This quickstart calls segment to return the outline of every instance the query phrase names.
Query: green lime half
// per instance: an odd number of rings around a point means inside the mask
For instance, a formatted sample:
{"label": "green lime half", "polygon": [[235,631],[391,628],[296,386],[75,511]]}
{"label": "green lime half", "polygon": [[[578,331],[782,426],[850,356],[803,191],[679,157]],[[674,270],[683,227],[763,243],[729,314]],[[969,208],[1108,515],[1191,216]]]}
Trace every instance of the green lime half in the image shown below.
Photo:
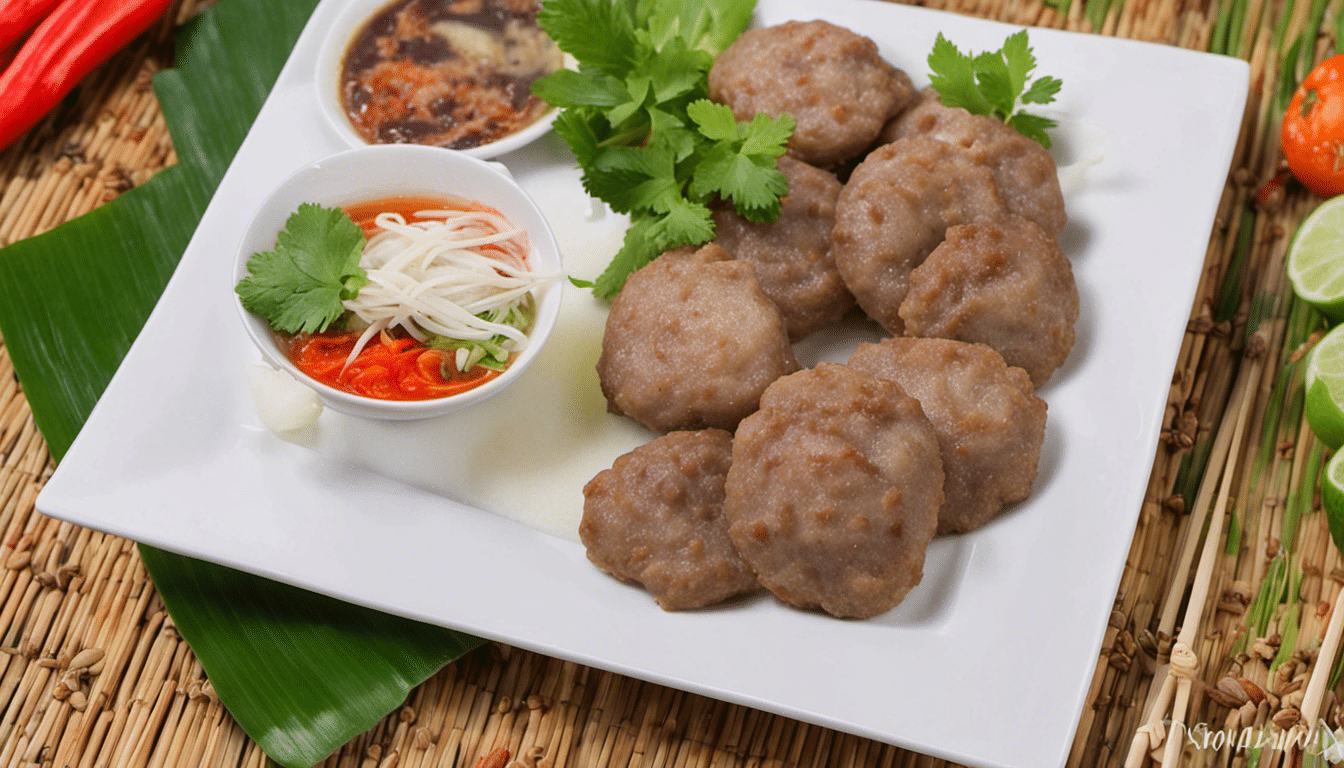
{"label": "green lime half", "polygon": [[1324,474],[1321,479],[1321,501],[1333,539],[1336,543],[1344,542],[1344,450],[1335,453],[1327,463]]}
{"label": "green lime half", "polygon": [[1344,195],[1325,200],[1303,221],[1296,234],[1287,257],[1287,275],[1298,296],[1334,320],[1344,320]]}
{"label": "green lime half", "polygon": [[1337,449],[1344,444],[1344,324],[1328,332],[1312,349],[1308,357],[1305,373],[1305,415],[1312,430],[1321,441],[1332,449]]}

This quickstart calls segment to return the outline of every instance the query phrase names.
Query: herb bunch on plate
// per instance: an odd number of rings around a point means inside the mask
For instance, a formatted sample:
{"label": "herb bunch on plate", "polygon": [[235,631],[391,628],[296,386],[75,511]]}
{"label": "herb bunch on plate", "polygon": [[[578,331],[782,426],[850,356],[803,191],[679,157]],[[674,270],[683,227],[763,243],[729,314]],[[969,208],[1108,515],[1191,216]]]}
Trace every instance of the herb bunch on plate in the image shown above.
{"label": "herb bunch on plate", "polygon": [[559,47],[578,61],[578,71],[565,69],[534,82],[533,93],[563,110],[553,125],[577,157],[585,191],[631,219],[623,244],[602,275],[592,282],[574,281],[606,299],[619,292],[626,277],[666,250],[705,243],[715,234],[710,205],[717,199],[729,201],[743,218],[764,224],[776,220],[788,184],[775,165],[795,127],[792,117],[759,115],[749,122],[739,122],[728,107],[708,101],[708,74],[716,55],[737,38],[750,22],[756,0],[545,0],[537,20]]}
{"label": "herb bunch on plate", "polygon": [[977,54],[962,52],[940,32],[927,59],[931,71],[930,84],[938,93],[944,106],[964,108],[973,114],[989,116],[1002,121],[1048,149],[1052,146],[1047,130],[1058,125],[1054,119],[1025,111],[1026,105],[1044,105],[1053,102],[1063,82],[1051,75],[1030,79],[1037,64],[1025,29],[1008,36],[1002,49]]}

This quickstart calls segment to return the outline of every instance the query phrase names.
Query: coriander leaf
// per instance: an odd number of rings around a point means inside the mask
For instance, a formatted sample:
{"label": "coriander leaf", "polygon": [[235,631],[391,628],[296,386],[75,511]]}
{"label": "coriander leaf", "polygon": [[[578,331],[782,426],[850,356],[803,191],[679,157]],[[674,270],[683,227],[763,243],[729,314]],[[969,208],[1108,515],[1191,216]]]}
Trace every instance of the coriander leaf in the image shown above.
{"label": "coriander leaf", "polygon": [[661,104],[687,94],[697,97],[707,97],[707,74],[713,64],[713,57],[703,51],[687,48],[685,41],[675,37],[646,61],[643,67],[652,82],[655,102]]}
{"label": "coriander leaf", "polygon": [[691,185],[691,193],[706,197],[714,193],[732,201],[737,212],[750,221],[766,224],[778,217],[780,209],[780,197],[787,193],[788,183],[771,158],[746,156],[736,152],[726,145],[720,144],[710,151],[695,170]]}
{"label": "coriander leaf", "polygon": [[662,243],[655,241],[654,222],[650,217],[632,217],[630,226],[626,231],[622,247],[613,257],[604,271],[593,283],[593,292],[599,298],[610,299],[620,292],[628,276],[647,264],[665,250]]}
{"label": "coriander leaf", "polygon": [[660,48],[674,40],[681,39],[686,41],[702,37],[709,21],[709,17],[702,2],[649,2],[646,20],[646,27],[650,42],[656,47]]}
{"label": "coriander leaf", "polygon": [[755,0],[716,0],[707,4],[707,12],[712,18],[704,35],[697,40],[687,38],[693,46],[716,56],[724,50],[744,32],[750,24],[754,12]]}
{"label": "coriander leaf", "polygon": [[637,30],[645,29],[647,26],[647,18],[651,10],[645,6],[649,4],[649,0],[612,0],[622,13],[632,20],[633,28]]}
{"label": "coriander leaf", "polygon": [[596,72],[581,73],[568,69],[560,69],[535,81],[532,86],[532,93],[552,105],[563,108],[579,106],[613,107],[629,99],[629,94],[621,80]]}
{"label": "coriander leaf", "polygon": [[263,317],[278,331],[290,333],[317,332],[325,329],[344,312],[342,300],[354,297],[367,281],[367,274],[358,264],[365,243],[362,229],[340,209],[305,203],[289,217],[274,250],[253,254],[246,265],[248,274],[235,288],[245,308]]}
{"label": "coriander leaf", "polygon": [[[564,106],[554,129],[572,148],[582,173],[583,189],[618,212],[631,216],[624,245],[592,287],[596,296],[609,298],[619,290],[627,275],[669,248],[704,243],[713,237],[713,221],[707,202],[722,195],[753,221],[774,220],[786,185],[774,164],[793,129],[792,119],[738,124],[730,111],[708,102],[708,75],[714,55],[734,41],[750,22],[756,0],[544,0],[539,20],[561,48],[578,59],[578,75],[541,80],[535,92]],[[601,50],[609,43],[616,51]]]}
{"label": "coriander leaf", "polygon": [[[674,164],[677,178],[684,181],[687,176],[679,165],[689,158],[693,160],[703,141],[697,131],[686,126],[684,122],[679,121],[676,125],[661,126],[659,132],[651,136],[647,146],[667,152]],[[684,109],[680,112],[684,115]]]}
{"label": "coriander leaf", "polygon": [[734,41],[749,26],[756,0],[682,0],[678,2],[646,0],[640,4],[649,8],[644,14],[652,43],[660,47],[675,36],[681,38],[691,47],[716,55]]}
{"label": "coriander leaf", "polygon": [[1001,53],[1001,59],[1005,64],[1005,71],[1008,77],[1008,86],[1014,95],[1021,94],[1026,86],[1029,77],[1036,64],[1036,60],[1029,46],[1027,31],[1024,29],[1007,37]]}
{"label": "coriander leaf", "polygon": [[641,42],[636,35],[630,7],[605,0],[545,0],[537,16],[537,22],[563,52],[571,54],[583,67],[590,67],[612,76],[623,77],[631,71],[644,54],[647,44]]}
{"label": "coriander leaf", "polygon": [[638,213],[631,216],[631,226],[627,231],[621,248],[594,284],[594,295],[608,300],[618,294],[628,277],[664,252],[678,247],[700,245],[712,237],[714,227],[709,208],[682,200],[664,213]]}
{"label": "coriander leaf", "polygon": [[689,104],[686,109],[687,114],[696,124],[703,135],[714,141],[734,141],[740,138],[737,121],[730,107],[703,99]]}
{"label": "coriander leaf", "polygon": [[1055,77],[1042,77],[1028,84],[1037,61],[1028,43],[1027,30],[1022,30],[1009,36],[1000,50],[973,55],[963,54],[939,32],[927,61],[931,71],[930,82],[945,106],[965,108],[973,114],[989,116],[999,119],[1048,148],[1051,144],[1046,130],[1056,124],[1053,120],[1022,111],[1019,106],[1027,104],[1045,104],[1053,102],[1063,83]]}
{"label": "coriander leaf", "polygon": [[1054,101],[1055,97],[1062,87],[1062,81],[1053,77],[1046,76],[1038,79],[1024,92],[1020,99],[1022,103],[1046,104]]}
{"label": "coriander leaf", "polygon": [[612,126],[625,126],[642,110],[650,92],[652,84],[647,75],[641,74],[629,76],[625,83],[627,94],[626,99],[606,110],[605,114]]}
{"label": "coriander leaf", "polygon": [[757,113],[748,127],[741,151],[749,155],[763,155],[777,158],[785,153],[786,145],[796,126],[794,118],[786,113],[774,118],[763,113]]}
{"label": "coriander leaf", "polygon": [[973,66],[980,91],[991,106],[990,115],[1002,120],[1011,115],[1018,91],[1013,89],[1008,66],[999,52],[980,54],[973,59]]}
{"label": "coriander leaf", "polygon": [[1051,146],[1051,141],[1046,131],[1058,124],[1052,119],[1023,112],[1019,112],[1008,121],[1009,125],[1024,135],[1039,142],[1048,150]]}
{"label": "coriander leaf", "polygon": [[692,171],[690,189],[691,195],[704,199],[716,194],[732,201],[738,213],[752,222],[767,223],[779,217],[780,197],[787,193],[787,182],[777,167],[776,159],[784,153],[786,143],[794,128],[794,119],[787,114],[776,118],[758,113],[750,123],[738,123],[728,107],[706,101],[690,104],[687,111],[704,136],[716,142],[702,152],[700,162]]}
{"label": "coriander leaf", "polygon": [[680,160],[694,150],[695,134],[687,130],[684,119],[676,114],[682,110],[651,107],[646,110],[649,121],[650,140],[658,142],[674,148],[676,157]]}
{"label": "coriander leaf", "polygon": [[[600,140],[597,130],[602,119],[600,115],[594,115],[588,112],[572,108],[566,108],[560,112],[553,123],[552,130],[565,141],[575,155],[580,166],[587,166],[591,164],[600,150]],[[605,123],[599,127],[606,128]]]}
{"label": "coriander leaf", "polygon": [[645,147],[607,147],[601,151],[585,174],[585,188],[592,194],[607,202],[616,213],[629,213],[642,209],[655,209],[659,199],[668,194],[680,194],[680,187],[675,177],[674,159],[670,149],[665,146],[650,145]]}
{"label": "coriander leaf", "polygon": [[585,192],[592,197],[604,201],[616,213],[629,213],[633,210],[634,200],[631,194],[632,189],[645,182],[650,178],[647,174],[631,171],[627,169],[606,169],[593,165],[585,168],[581,179]]}
{"label": "coriander leaf", "polygon": [[976,83],[975,72],[971,57],[963,54],[939,32],[927,61],[931,71],[930,84],[940,94],[942,103],[947,106],[964,108],[975,114],[987,114],[992,110]]}
{"label": "coriander leaf", "polygon": [[683,195],[665,197],[657,211],[664,215],[655,224],[655,232],[660,239],[668,244],[663,250],[684,245],[699,245],[712,239],[714,232],[712,213],[706,205],[688,200]]}

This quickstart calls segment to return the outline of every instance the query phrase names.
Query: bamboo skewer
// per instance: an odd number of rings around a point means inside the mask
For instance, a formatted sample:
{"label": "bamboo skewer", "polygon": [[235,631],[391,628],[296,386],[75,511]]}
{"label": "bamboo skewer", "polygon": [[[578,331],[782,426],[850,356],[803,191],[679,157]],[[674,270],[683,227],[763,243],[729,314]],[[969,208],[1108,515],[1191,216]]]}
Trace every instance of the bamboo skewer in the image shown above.
{"label": "bamboo skewer", "polygon": [[[1193,678],[1198,668],[1198,660],[1191,647],[1205,604],[1233,476],[1229,465],[1237,460],[1243,441],[1243,435],[1252,402],[1252,384],[1259,376],[1261,362],[1258,355],[1239,378],[1233,401],[1236,408],[1232,431],[1220,430],[1219,436],[1228,431],[1227,449],[1224,459],[1217,464],[1222,468],[1220,489],[1210,522],[1181,630],[1173,647],[1171,660],[1157,695],[1152,702],[1145,725],[1135,732],[1124,768],[1139,768],[1149,751],[1165,743],[1166,747],[1163,762],[1166,768],[1174,768],[1181,741],[1180,728],[1183,724]],[[1166,712],[1173,700],[1170,732],[1161,724],[1161,716]],[[1196,538],[1202,524],[1198,528],[1192,521],[1188,543]],[[1211,486],[1217,475],[1207,475],[1205,486]],[[1176,582],[1184,583],[1178,569]],[[1202,487],[1200,497],[1206,497]]]}
{"label": "bamboo skewer", "polygon": [[1334,665],[1334,661],[1338,655],[1342,635],[1344,635],[1344,589],[1337,593],[1330,619],[1310,678],[1304,696],[1301,710],[1302,716],[1302,724],[1306,729],[1306,737],[1302,743],[1311,744],[1315,736],[1327,683]]}

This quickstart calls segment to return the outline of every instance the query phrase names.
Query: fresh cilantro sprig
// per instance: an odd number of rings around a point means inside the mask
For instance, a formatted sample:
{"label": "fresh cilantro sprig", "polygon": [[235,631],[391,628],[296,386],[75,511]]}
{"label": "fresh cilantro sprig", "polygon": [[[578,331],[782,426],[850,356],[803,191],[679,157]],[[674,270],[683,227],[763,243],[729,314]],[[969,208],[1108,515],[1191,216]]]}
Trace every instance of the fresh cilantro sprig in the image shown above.
{"label": "fresh cilantro sprig", "polygon": [[963,53],[940,33],[927,60],[931,71],[930,84],[940,95],[943,105],[964,108],[975,114],[996,117],[1049,149],[1051,143],[1046,131],[1058,124],[1052,119],[1024,111],[1023,105],[1051,103],[1063,85],[1061,80],[1046,75],[1028,83],[1037,61],[1028,43],[1027,30],[1022,30],[1009,36],[1000,50],[977,54]]}
{"label": "fresh cilantro sprig", "polygon": [[253,254],[245,265],[249,274],[234,287],[244,307],[267,320],[275,330],[287,333],[310,333],[325,330],[345,311],[341,301],[354,298],[368,281],[367,274],[359,265],[365,242],[362,229],[339,208],[329,208],[305,202],[288,219],[284,230],[278,234],[276,249]]}
{"label": "fresh cilantro sprig", "polygon": [[714,237],[710,204],[717,199],[728,200],[743,217],[760,223],[775,220],[788,184],[775,165],[795,125],[791,117],[758,116],[750,122],[738,122],[729,108],[708,101],[708,74],[716,54],[732,42],[749,24],[756,0],[545,0],[537,20],[559,47],[579,62],[578,70],[562,70],[535,82],[532,92],[563,110],[553,127],[575,153],[586,192],[631,218],[623,245],[601,276],[590,284],[597,296],[609,299],[620,290],[627,276],[670,248],[704,243]]}

